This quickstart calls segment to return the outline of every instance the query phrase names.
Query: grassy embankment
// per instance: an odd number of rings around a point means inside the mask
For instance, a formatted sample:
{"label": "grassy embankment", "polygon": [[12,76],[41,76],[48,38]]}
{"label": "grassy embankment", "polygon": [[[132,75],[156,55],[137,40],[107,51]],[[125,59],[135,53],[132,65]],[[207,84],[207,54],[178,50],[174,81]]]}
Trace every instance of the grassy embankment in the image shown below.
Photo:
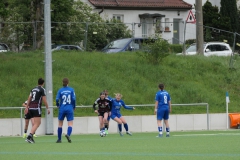
{"label": "grassy embankment", "polygon": [[[240,86],[239,82],[240,72],[240,66],[237,58],[234,63],[234,70],[229,70],[229,65],[230,57],[215,57],[193,56],[183,56],[169,55],[160,65],[153,65],[140,58],[136,53],[130,53],[106,54],[94,52],[87,53],[83,52],[71,52],[61,51],[54,52],[52,57],[53,61],[52,65],[53,71],[53,101],[55,106],[55,98],[57,90],[62,86],[62,78],[67,76],[70,80],[70,84],[75,90],[77,98],[77,105],[92,105],[103,89],[108,89],[113,98],[115,93],[119,92],[123,94],[123,99],[127,105],[140,104],[154,104],[154,99],[159,82],[163,82],[166,86],[166,90],[170,93],[173,104],[197,103],[209,103],[209,109],[210,113],[222,113],[226,112],[225,94],[228,90],[230,98],[229,112],[240,112],[239,105]],[[39,77],[45,78],[44,55],[41,50],[37,52],[17,53],[0,53],[0,72],[1,76],[0,95],[0,107],[14,107],[21,106],[28,96],[30,89],[36,85]],[[201,106],[185,106],[177,107],[173,107],[172,114],[206,113],[206,108]],[[153,107],[136,107],[137,109],[133,111],[122,109],[123,115],[149,115],[153,114]],[[75,116],[97,116],[93,112],[92,108],[81,108],[76,110]],[[0,110],[0,118],[9,117],[19,117],[19,110]],[[54,116],[58,112],[54,109]]]}

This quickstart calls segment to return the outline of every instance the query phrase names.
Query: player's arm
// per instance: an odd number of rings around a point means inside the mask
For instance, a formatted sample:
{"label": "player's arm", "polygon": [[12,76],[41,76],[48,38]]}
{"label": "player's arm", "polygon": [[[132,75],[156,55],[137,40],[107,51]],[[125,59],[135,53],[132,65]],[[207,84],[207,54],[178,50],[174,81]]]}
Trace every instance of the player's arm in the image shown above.
{"label": "player's arm", "polygon": [[134,107],[130,107],[125,105],[124,101],[122,101],[122,106],[126,109],[130,110],[134,110],[135,108]]}
{"label": "player's arm", "polygon": [[22,105],[23,107],[27,107],[27,103],[24,102]]}
{"label": "player's arm", "polygon": [[25,106],[25,108],[24,113],[27,114],[28,112],[29,105],[31,100],[31,92],[28,98],[27,103]]}
{"label": "player's arm", "polygon": [[59,109],[59,101],[60,97],[60,93],[59,90],[56,96],[56,105]]}
{"label": "player's arm", "polygon": [[154,114],[156,114],[158,105],[158,101],[156,99],[155,103]]}
{"label": "player's arm", "polygon": [[111,112],[112,106],[112,101],[110,100],[108,102],[109,104],[109,108]]}
{"label": "player's arm", "polygon": [[42,99],[47,109],[48,113],[49,114],[50,114],[50,110],[47,102],[46,96],[42,96]]}
{"label": "player's arm", "polygon": [[73,95],[71,95],[72,99],[71,101],[73,106],[74,111],[76,107],[76,98],[74,90],[73,91],[71,94]]}
{"label": "player's arm", "polygon": [[169,112],[171,112],[172,111],[171,102],[172,101],[168,101],[169,108]]}
{"label": "player's arm", "polygon": [[98,113],[97,108],[96,110],[96,106],[98,103],[98,99],[94,102],[93,106],[94,112],[97,113]]}

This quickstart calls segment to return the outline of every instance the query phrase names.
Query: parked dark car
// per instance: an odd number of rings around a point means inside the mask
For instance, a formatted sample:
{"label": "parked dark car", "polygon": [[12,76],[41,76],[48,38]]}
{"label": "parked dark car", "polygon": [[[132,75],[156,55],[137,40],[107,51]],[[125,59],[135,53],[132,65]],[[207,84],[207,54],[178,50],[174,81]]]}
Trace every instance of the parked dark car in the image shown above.
{"label": "parked dark car", "polygon": [[59,50],[72,50],[83,51],[83,50],[80,46],[76,45],[52,45],[52,51]]}
{"label": "parked dark car", "polygon": [[114,53],[128,51],[134,51],[142,49],[142,47],[143,43],[147,42],[151,39],[145,38],[138,38],[134,37],[136,38],[127,38],[115,40],[111,42],[106,46],[102,49],[102,52],[109,53]]}

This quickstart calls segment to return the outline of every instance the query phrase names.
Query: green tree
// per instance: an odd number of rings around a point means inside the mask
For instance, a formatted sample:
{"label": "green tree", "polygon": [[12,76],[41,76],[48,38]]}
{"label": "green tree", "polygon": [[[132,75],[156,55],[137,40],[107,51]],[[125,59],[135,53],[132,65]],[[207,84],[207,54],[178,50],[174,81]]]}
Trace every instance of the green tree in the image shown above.
{"label": "green tree", "polygon": [[[212,6],[211,2],[207,1],[203,6],[203,23],[205,27],[204,34],[204,38],[206,42],[211,41],[221,41],[225,39],[229,39],[230,38],[225,36],[225,35],[214,32],[217,28],[218,29],[229,31],[231,30],[231,22],[229,17],[224,16],[219,13],[219,10],[217,6]],[[213,28],[208,28],[208,27],[212,27]],[[216,29],[213,29],[214,28]]]}
{"label": "green tree", "polygon": [[233,32],[237,32],[239,27],[239,17],[238,19],[239,15],[237,9],[237,5],[236,0],[221,0],[221,1],[220,5],[221,3],[220,12],[221,16],[228,17],[230,18],[231,26],[231,31]]}
{"label": "green tree", "polygon": [[125,24],[120,21],[115,19],[110,19],[112,20],[106,20],[107,35],[107,39],[109,43],[110,42],[117,39],[122,38],[128,38],[132,36],[130,31]]}

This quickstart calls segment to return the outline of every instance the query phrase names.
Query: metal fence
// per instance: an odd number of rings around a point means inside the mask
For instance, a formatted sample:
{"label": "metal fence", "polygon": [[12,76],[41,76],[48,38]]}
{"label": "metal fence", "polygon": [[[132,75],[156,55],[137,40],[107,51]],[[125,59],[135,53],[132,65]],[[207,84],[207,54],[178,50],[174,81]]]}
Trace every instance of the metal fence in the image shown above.
{"label": "metal fence", "polygon": [[[149,23],[145,22],[137,23],[134,22],[130,23],[104,23],[82,22],[51,22],[52,30],[52,44],[73,44],[78,45],[85,49],[101,49],[111,41],[119,38],[128,37],[151,37],[157,35],[159,35],[170,43],[175,44],[183,44],[187,43],[195,42],[197,37],[196,32],[196,24],[190,23],[185,23],[185,21],[180,20],[176,20],[172,22],[160,22],[162,23],[155,22]],[[0,43],[6,43],[10,48],[10,50],[19,52],[20,51],[43,49],[44,43],[44,21],[34,21],[32,22],[1,22],[0,29]],[[232,46],[233,51],[240,52],[240,34],[208,26],[203,26],[204,30],[204,41],[208,42],[212,41],[225,42]],[[127,31],[124,36],[123,29]],[[108,34],[114,32],[114,35]]]}
{"label": "metal fence", "polygon": [[[206,112],[207,118],[206,116],[207,122],[207,130],[209,130],[209,104],[207,103],[191,103],[189,104],[172,104],[172,106],[183,106],[192,107],[201,106],[206,107]],[[23,128],[24,123],[23,125],[22,121],[23,123],[24,111],[25,107],[0,107],[0,110],[19,110],[19,115],[20,113],[19,117],[21,122],[20,121],[21,126],[20,124],[21,135],[22,137],[23,131],[24,126]],[[142,105],[129,105],[127,106],[136,107],[152,107],[156,105],[154,104],[144,104]],[[76,108],[90,108],[93,106],[91,105],[87,105],[83,106],[76,106]],[[51,107],[49,108],[58,108],[55,106]],[[45,109],[45,107],[43,107],[41,108]]]}

